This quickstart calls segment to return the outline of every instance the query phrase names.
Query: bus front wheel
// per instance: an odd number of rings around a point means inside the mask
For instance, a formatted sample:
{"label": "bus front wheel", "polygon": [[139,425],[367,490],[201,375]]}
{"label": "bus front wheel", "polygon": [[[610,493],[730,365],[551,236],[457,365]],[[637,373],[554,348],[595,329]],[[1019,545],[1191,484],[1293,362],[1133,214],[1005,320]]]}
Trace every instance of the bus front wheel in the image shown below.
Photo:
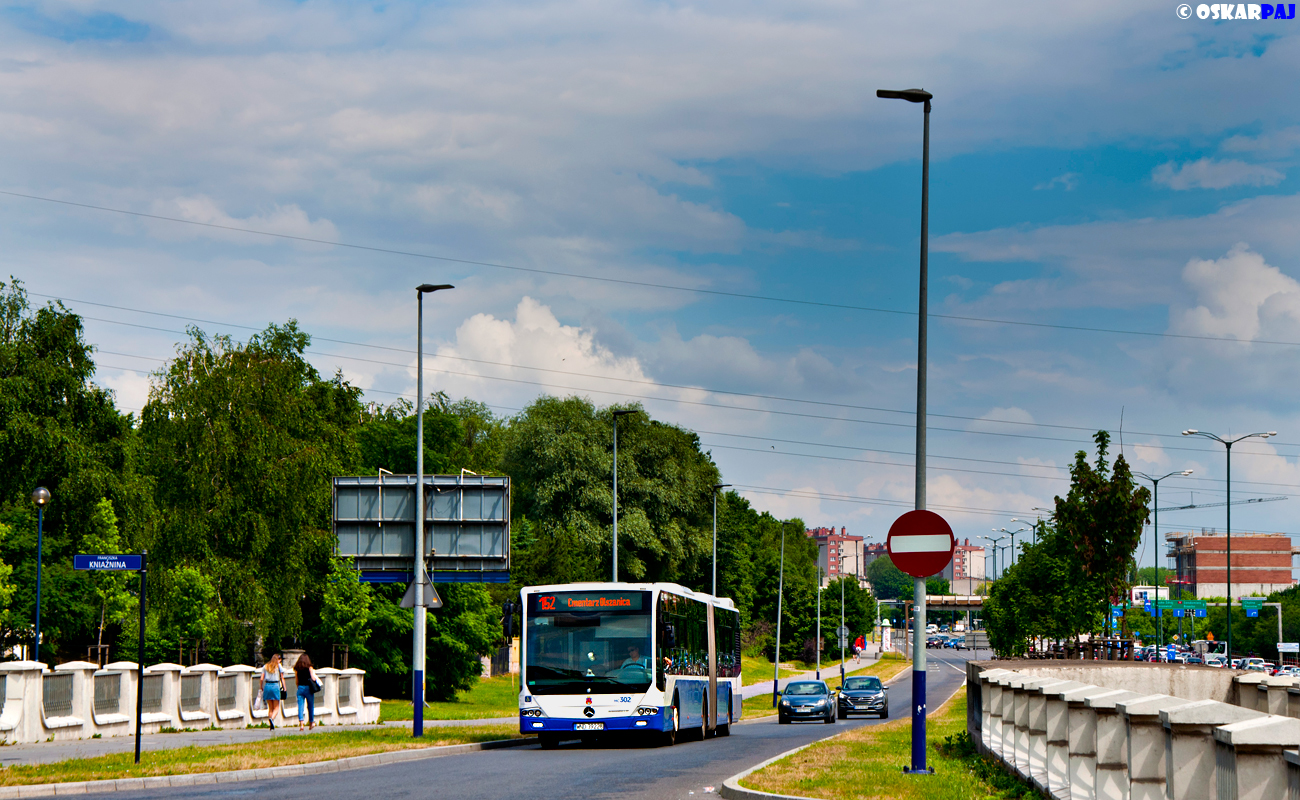
{"label": "bus front wheel", "polygon": [[676,742],[678,734],[680,722],[680,714],[676,698],[670,710],[670,728],[662,734],[662,744],[665,746],[673,746]]}

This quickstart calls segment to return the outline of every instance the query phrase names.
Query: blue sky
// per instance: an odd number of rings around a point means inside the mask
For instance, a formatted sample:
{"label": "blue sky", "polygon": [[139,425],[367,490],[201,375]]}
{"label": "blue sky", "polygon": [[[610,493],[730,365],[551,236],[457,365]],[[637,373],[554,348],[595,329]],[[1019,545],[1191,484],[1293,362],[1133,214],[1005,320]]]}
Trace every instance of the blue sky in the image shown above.
{"label": "blue sky", "polygon": [[[414,391],[414,284],[447,281],[459,287],[426,303],[431,386],[512,412],[543,391],[584,393],[600,404],[640,397],[654,415],[697,430],[725,473],[760,508],[881,538],[911,498],[921,109],[873,96],[878,87],[932,90],[931,312],[931,379],[930,500],[965,538],[1005,526],[1067,490],[1065,468],[1096,428],[1124,429],[1124,453],[1144,471],[1196,470],[1161,490],[1171,504],[1222,498],[1223,453],[1177,435],[1187,426],[1226,433],[1279,430],[1271,444],[1242,446],[1233,470],[1237,497],[1298,496],[1239,510],[1234,528],[1300,533],[1300,417],[1294,409],[1299,344],[1300,340],[1300,209],[1297,21],[1179,20],[1173,3],[971,3],[938,7],[840,3],[571,3],[79,2],[13,4],[0,11],[0,190],[190,221],[539,270],[530,272],[295,242],[0,195],[4,271],[84,314],[101,363],[99,378],[129,410],[146,402],[150,372],[173,352],[186,318],[235,335],[293,317],[319,338],[311,357],[324,372],[340,369],[379,403]],[[1222,508],[1162,514],[1161,523],[1179,529],[1222,526]],[[723,295],[561,277],[549,271],[728,293]],[[1149,336],[951,319],[955,317],[1162,334]]]}

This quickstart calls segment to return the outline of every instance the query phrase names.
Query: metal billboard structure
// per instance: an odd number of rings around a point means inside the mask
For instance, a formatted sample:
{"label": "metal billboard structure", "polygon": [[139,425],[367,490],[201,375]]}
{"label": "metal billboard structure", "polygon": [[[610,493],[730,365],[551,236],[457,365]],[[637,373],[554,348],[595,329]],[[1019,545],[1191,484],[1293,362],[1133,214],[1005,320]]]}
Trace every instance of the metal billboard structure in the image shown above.
{"label": "metal billboard structure", "polygon": [[[424,531],[428,549],[423,555],[434,582],[509,582],[510,559],[510,477],[463,475],[426,475],[424,482]],[[410,583],[414,568],[416,475],[383,475],[333,478],[333,526],[337,541],[336,555],[353,557],[364,581],[376,583]]]}

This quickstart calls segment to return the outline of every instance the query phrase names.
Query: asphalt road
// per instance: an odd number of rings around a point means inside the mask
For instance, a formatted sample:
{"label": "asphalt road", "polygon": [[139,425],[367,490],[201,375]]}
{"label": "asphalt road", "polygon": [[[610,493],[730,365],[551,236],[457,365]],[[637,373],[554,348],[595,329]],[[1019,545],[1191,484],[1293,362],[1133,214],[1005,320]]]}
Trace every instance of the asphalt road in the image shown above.
{"label": "asphalt road", "polygon": [[[736,725],[730,737],[682,742],[672,748],[613,744],[584,747],[575,741],[545,753],[537,745],[474,753],[324,775],[237,784],[162,789],[133,795],[142,798],[220,798],[257,795],[284,800],[435,798],[442,800],[572,800],[576,798],[616,798],[620,800],[677,798],[703,800],[702,795],[717,791],[725,778],[787,750],[858,726],[879,724],[880,720],[854,718],[831,725],[808,721],[781,727],[774,716]],[[965,662],[977,656],[967,651],[933,650],[928,653],[927,698],[929,708],[935,709],[965,682]],[[911,672],[890,685],[891,718],[908,715],[911,693]]]}

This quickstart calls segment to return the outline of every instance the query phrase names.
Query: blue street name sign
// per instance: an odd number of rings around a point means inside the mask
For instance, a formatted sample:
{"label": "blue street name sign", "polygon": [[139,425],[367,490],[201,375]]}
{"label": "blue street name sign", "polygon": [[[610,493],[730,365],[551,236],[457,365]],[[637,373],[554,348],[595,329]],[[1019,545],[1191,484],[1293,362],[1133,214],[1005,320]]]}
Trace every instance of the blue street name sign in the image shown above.
{"label": "blue street name sign", "polygon": [[104,570],[113,571],[138,571],[142,569],[142,556],[129,554],[127,555],[74,555],[74,569],[98,571]]}

